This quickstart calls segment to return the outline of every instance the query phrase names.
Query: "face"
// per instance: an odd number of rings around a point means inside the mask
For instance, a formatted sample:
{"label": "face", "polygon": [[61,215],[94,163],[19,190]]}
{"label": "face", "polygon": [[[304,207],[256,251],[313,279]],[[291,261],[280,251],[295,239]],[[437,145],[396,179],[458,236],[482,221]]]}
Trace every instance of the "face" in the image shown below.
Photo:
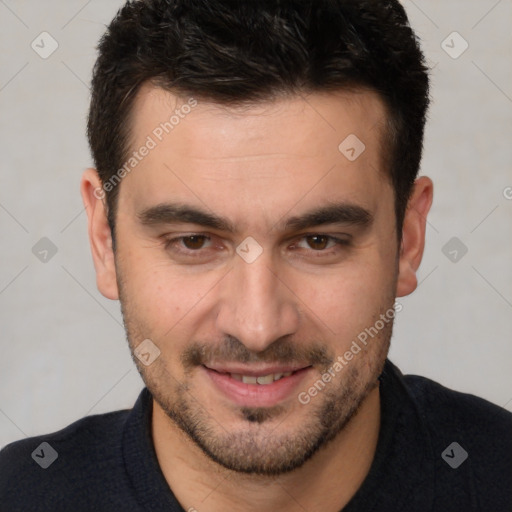
{"label": "face", "polygon": [[[372,92],[316,94],[235,110],[200,101],[190,109],[179,106],[192,103],[159,89],[146,87],[140,93],[134,110],[132,149],[156,143],[121,182],[116,222],[115,273],[131,350],[148,338],[156,359],[147,366],[134,357],[145,383],[159,406],[209,457],[227,468],[246,473],[277,474],[297,468],[345,427],[369,392],[376,386],[388,350],[392,323],[391,315],[397,287],[398,253],[392,187],[381,166],[381,138],[385,112],[380,99]],[[180,117],[169,133],[157,129],[179,109]],[[379,332],[362,344],[360,333],[373,327]],[[347,357],[355,340],[361,350]]]}

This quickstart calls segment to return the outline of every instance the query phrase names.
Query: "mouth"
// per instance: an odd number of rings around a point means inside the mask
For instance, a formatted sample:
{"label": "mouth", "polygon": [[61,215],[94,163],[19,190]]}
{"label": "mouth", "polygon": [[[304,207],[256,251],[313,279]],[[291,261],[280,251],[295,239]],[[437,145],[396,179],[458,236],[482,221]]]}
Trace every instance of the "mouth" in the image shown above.
{"label": "mouth", "polygon": [[216,392],[224,398],[240,406],[251,407],[270,407],[275,406],[294,395],[295,391],[313,368],[312,366],[248,367],[247,366],[229,367],[216,366],[212,367],[204,365],[200,369],[214,386]]}
{"label": "mouth", "polygon": [[233,373],[229,373],[230,377],[238,381],[246,384],[250,384],[267,385],[284,378],[291,376],[294,373],[291,371],[280,373],[271,373],[267,375],[254,376],[250,375],[245,375]]}

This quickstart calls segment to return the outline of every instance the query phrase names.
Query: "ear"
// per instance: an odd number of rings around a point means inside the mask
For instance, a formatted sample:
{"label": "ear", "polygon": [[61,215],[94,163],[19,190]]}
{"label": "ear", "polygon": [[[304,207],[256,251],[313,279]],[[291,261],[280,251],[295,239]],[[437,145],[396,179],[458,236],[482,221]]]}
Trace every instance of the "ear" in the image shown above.
{"label": "ear", "polygon": [[402,231],[402,239],[399,257],[399,266],[397,286],[397,296],[401,297],[411,293],[417,288],[417,281],[416,272],[421,262],[424,250],[427,215],[430,209],[433,198],[433,184],[430,178],[426,177],[421,177],[416,180],[405,214]]}
{"label": "ear", "polygon": [[102,183],[96,170],[94,169],[87,169],[82,176],[81,185],[81,193],[88,218],[88,233],[97,279],[97,286],[100,292],[107,298],[114,300],[119,298],[117,285],[115,263],[112,240],[112,234],[107,220],[106,205],[104,204],[105,192],[102,187]]}

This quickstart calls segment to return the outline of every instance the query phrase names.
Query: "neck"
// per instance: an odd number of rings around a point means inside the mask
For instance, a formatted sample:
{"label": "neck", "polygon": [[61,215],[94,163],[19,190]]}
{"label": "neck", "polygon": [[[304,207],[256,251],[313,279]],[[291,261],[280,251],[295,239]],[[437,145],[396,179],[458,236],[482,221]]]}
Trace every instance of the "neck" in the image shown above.
{"label": "neck", "polygon": [[320,450],[300,468],[282,475],[271,477],[240,474],[226,469],[209,459],[167,416],[157,403],[153,403],[152,434],[157,458],[165,479],[183,508],[188,511],[215,512],[227,510],[241,510],[248,512],[267,510],[279,510],[285,512],[303,510],[329,512],[339,511],[350,501],[369,472],[376,450],[380,425],[380,403],[379,390],[377,386],[366,398],[359,409],[341,433],[325,447]]}

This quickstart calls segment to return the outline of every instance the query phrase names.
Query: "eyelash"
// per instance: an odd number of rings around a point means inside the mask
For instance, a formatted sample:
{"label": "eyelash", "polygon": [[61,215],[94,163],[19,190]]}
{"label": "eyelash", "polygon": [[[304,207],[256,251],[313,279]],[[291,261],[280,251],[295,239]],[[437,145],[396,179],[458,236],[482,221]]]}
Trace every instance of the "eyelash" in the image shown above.
{"label": "eyelash", "polygon": [[[195,237],[203,237],[207,241],[212,241],[212,237],[201,233],[192,233],[182,236],[165,239],[165,251],[174,250],[180,254],[189,257],[201,257],[203,252],[204,248],[200,248],[195,250],[182,247],[175,249],[185,239]],[[327,249],[313,250],[315,249],[303,249],[313,254],[317,253],[315,257],[319,257],[332,255],[336,248],[343,247],[348,247],[352,244],[350,240],[321,233],[306,233],[299,237],[297,242],[294,242],[294,245],[307,238],[312,236],[325,237],[328,239],[327,244],[334,242],[334,246]]]}

